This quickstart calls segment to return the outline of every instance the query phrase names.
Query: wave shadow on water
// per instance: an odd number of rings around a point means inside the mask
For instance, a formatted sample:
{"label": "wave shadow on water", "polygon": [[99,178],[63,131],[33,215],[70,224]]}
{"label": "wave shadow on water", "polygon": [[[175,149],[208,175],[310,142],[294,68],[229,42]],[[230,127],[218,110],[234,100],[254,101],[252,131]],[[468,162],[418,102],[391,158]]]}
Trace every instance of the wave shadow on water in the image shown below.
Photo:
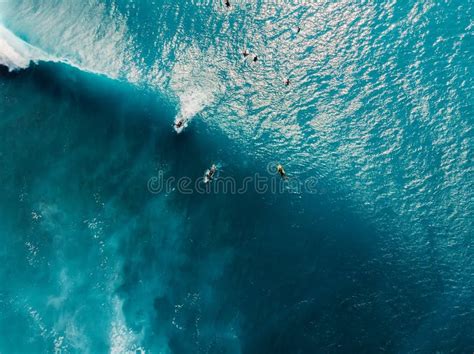
{"label": "wave shadow on water", "polygon": [[[226,162],[225,174],[240,180],[255,172],[265,173],[266,165],[238,153],[238,146],[195,119],[191,128],[178,137],[171,129],[175,109],[155,93],[143,91],[61,65],[45,63],[17,73],[0,72],[1,90],[5,90],[0,134],[7,149],[1,156],[2,163],[13,175],[3,176],[0,207],[9,221],[6,226],[13,234],[26,228],[24,223],[32,223],[30,211],[54,202],[60,209],[45,227],[46,211],[38,228],[44,236],[93,216],[103,225],[100,237],[110,266],[102,268],[90,259],[100,255],[90,248],[99,247],[87,238],[87,230],[79,228],[72,233],[76,239],[55,240],[57,249],[41,244],[52,258],[68,253],[76,267],[85,267],[93,275],[90,282],[112,283],[93,296],[94,286],[84,288],[92,313],[105,314],[106,320],[115,321],[110,306],[105,309],[100,304],[115,295],[121,299],[127,329],[137,337],[132,344],[147,349],[164,348],[172,352],[309,352],[320,350],[333,352],[379,350],[394,351],[408,348],[424,350],[461,348],[473,336],[456,325],[445,325],[436,341],[428,335],[421,339],[417,335],[418,328],[437,329],[435,307],[443,297],[443,287],[437,281],[438,268],[416,269],[389,234],[381,234],[341,204],[345,197],[328,191],[324,194],[261,194],[251,191],[243,195],[151,194],[147,188],[147,180],[161,168],[170,175],[198,177],[215,160]],[[92,334],[94,319],[84,319],[89,348],[100,350],[112,345],[107,338]],[[48,307],[38,309],[48,326],[68,336]],[[24,286],[21,279],[38,281],[33,275],[25,275],[29,268],[22,265],[16,286]],[[26,207],[17,197],[21,191],[28,194]],[[82,301],[74,298],[69,306],[72,312]],[[43,259],[40,270],[54,274]],[[47,347],[49,338],[34,341]],[[103,332],[105,337],[109,329],[105,320]],[[453,330],[459,333],[453,340],[450,336]],[[45,297],[51,290],[47,287],[42,293]]]}

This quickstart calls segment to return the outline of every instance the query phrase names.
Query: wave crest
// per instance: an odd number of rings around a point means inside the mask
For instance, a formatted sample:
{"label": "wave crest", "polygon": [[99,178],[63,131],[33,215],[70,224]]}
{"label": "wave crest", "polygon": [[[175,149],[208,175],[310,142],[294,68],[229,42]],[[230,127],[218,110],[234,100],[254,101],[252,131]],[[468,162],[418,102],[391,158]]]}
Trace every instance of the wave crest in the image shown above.
{"label": "wave crest", "polygon": [[39,49],[32,46],[16,36],[2,25],[0,25],[0,65],[6,66],[10,71],[27,68],[31,62],[36,62],[46,59],[46,54]]}

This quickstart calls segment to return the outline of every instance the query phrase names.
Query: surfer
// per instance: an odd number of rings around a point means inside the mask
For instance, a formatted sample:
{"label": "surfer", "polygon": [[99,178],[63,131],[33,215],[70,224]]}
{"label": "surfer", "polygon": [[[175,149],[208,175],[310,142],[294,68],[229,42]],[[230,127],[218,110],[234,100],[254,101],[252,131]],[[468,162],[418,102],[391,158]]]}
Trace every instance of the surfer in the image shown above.
{"label": "surfer", "polygon": [[282,165],[280,164],[278,164],[277,167],[277,171],[280,175],[283,178],[287,178],[286,172],[285,171]]}
{"label": "surfer", "polygon": [[175,130],[178,134],[182,132],[187,126],[187,120],[184,118],[180,118],[174,122],[174,128]]}
{"label": "surfer", "polygon": [[287,86],[289,86],[290,82],[289,78],[287,78],[284,80],[284,84]]}
{"label": "surfer", "polygon": [[300,33],[301,30],[302,29],[298,26],[296,30],[296,34]]}
{"label": "surfer", "polygon": [[231,5],[229,0],[225,0],[225,5],[228,9],[229,7],[230,9]]}
{"label": "surfer", "polygon": [[247,49],[245,49],[242,54],[243,54],[244,57],[248,57],[250,54]]}
{"label": "surfer", "polygon": [[258,58],[256,54],[253,58],[253,62],[257,62],[258,60]]}
{"label": "surfer", "polygon": [[183,120],[179,120],[179,121],[175,123],[175,127],[178,129],[182,127],[184,123]]}
{"label": "surfer", "polygon": [[217,166],[214,164],[213,163],[210,169],[206,171],[204,179],[205,184],[206,183],[208,183],[212,181],[217,171]]}

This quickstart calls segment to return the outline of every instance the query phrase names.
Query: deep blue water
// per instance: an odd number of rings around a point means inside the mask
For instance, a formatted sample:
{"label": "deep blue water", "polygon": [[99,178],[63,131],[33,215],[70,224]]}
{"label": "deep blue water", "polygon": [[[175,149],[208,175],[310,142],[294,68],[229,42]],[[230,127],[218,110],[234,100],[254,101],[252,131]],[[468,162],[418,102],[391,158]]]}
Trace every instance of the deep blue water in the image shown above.
{"label": "deep blue water", "polygon": [[[59,1],[8,0],[0,3],[0,145],[0,353],[86,352],[209,353],[412,353],[470,353],[474,351],[474,144],[473,125],[474,33],[472,1],[322,1],[311,3],[233,2],[230,10],[218,2],[127,1],[123,0]],[[158,177],[199,179],[212,163],[218,163],[221,171],[207,193],[182,193],[174,181],[170,190],[157,192],[153,187]],[[257,174],[267,178],[267,191],[249,187],[244,194],[214,190],[220,181],[234,179],[238,187]],[[189,127],[179,136],[171,128],[176,116],[190,119]],[[284,183],[274,173],[275,163],[282,163],[290,178]],[[255,64],[241,55],[245,47],[260,58]],[[299,188],[308,180],[312,188]]]}

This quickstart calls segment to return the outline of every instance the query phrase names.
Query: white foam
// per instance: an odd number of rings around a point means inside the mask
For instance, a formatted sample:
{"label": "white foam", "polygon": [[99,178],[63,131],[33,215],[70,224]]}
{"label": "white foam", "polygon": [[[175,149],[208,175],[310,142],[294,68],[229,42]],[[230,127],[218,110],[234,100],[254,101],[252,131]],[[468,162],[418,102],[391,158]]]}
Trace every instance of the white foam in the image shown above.
{"label": "white foam", "polygon": [[112,301],[113,303],[114,319],[111,324],[110,337],[109,336],[110,346],[110,353],[114,354],[125,353],[145,353],[143,348],[139,347],[138,343],[140,340],[139,336],[135,334],[132,330],[127,327],[124,314],[122,309],[123,303],[116,295]]}
{"label": "white foam", "polygon": [[[0,16],[9,21],[5,24],[10,30],[2,30],[1,36],[7,33],[9,40],[0,42],[0,61],[12,70],[26,68],[31,61],[45,60],[45,53],[48,53],[47,60],[62,62],[85,71],[104,75],[114,79],[129,80],[136,83],[140,78],[140,73],[132,66],[135,56],[130,44],[126,22],[114,6],[108,8],[98,0],[84,1],[50,1],[35,5],[30,1],[0,2]],[[20,30],[28,35],[28,44],[20,40],[13,34]],[[43,55],[38,55],[36,48],[40,48]]]}
{"label": "white foam", "polygon": [[31,62],[35,62],[46,59],[46,54],[40,50],[30,45],[16,36],[2,25],[0,25],[0,64],[7,67],[10,71],[27,68]]}
{"label": "white foam", "polygon": [[174,94],[178,97],[180,105],[180,111],[176,120],[183,119],[188,122],[206,107],[214,102],[217,96],[222,90],[222,86],[220,83],[215,67],[210,66],[207,59],[211,56],[195,48],[190,48],[185,52],[180,54],[182,55],[174,66],[171,75],[170,85]]}

